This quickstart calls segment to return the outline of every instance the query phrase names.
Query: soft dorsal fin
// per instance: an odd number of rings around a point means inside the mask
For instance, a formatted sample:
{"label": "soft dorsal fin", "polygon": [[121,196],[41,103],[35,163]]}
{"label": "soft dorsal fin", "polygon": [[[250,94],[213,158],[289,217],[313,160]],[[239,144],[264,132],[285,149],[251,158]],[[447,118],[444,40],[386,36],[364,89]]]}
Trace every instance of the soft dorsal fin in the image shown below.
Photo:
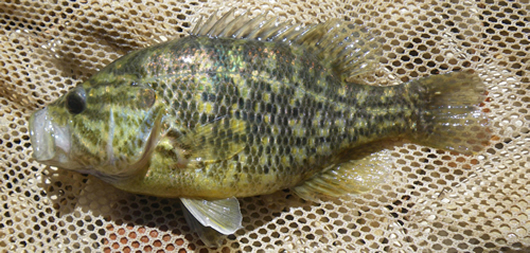
{"label": "soft dorsal fin", "polygon": [[334,19],[320,24],[303,26],[299,25],[294,25],[289,22],[279,22],[275,19],[267,19],[265,13],[251,19],[245,14],[234,16],[234,8],[219,18],[215,13],[204,24],[199,23],[190,35],[205,36],[213,38],[224,38],[247,39],[275,42],[283,42],[304,47],[321,59],[322,63],[330,67],[344,80],[369,71],[374,63],[378,61],[381,51],[381,44],[369,30],[345,21]]}

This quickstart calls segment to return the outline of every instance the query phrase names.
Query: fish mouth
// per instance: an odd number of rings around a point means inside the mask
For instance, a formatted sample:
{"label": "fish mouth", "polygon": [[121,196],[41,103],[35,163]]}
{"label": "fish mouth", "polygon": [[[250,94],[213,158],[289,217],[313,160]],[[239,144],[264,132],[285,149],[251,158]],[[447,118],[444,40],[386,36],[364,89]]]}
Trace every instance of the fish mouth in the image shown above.
{"label": "fish mouth", "polygon": [[30,139],[33,149],[33,158],[39,162],[49,165],[59,165],[68,163],[68,155],[70,151],[70,136],[68,128],[59,126],[53,122],[53,118],[50,114],[47,107],[32,114],[29,120],[30,135]]}

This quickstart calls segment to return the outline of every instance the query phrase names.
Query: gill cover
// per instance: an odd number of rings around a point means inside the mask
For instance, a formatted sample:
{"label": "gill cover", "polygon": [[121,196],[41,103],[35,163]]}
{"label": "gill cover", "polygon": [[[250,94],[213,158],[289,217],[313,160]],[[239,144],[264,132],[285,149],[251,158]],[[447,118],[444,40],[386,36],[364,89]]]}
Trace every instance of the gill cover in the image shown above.
{"label": "gill cover", "polygon": [[[88,118],[82,121],[87,122],[87,126],[96,125],[100,122],[104,130],[101,135],[102,139],[101,143],[92,148],[99,148],[99,152],[103,152],[100,157],[105,157],[100,166],[95,169],[102,179],[109,181],[116,180],[133,175],[139,170],[146,167],[154,147],[158,139],[162,114],[158,107],[154,107],[156,96],[155,91],[148,87],[124,80],[121,80],[113,85],[107,85],[101,88],[96,87],[89,92],[87,100],[92,108],[87,108],[86,113],[95,118],[102,117],[98,120],[92,121]],[[95,154],[98,150],[90,150]],[[84,139],[85,143],[90,141]],[[85,137],[90,138],[90,134]]]}
{"label": "gill cover", "polygon": [[159,106],[155,106],[157,97],[155,91],[148,86],[135,83],[129,76],[121,76],[110,78],[102,78],[100,73],[73,89],[67,94],[45,108],[34,113],[30,119],[30,134],[36,160],[45,164],[95,175],[106,181],[113,182],[132,175],[146,166],[153,148],[158,138],[162,114]]}

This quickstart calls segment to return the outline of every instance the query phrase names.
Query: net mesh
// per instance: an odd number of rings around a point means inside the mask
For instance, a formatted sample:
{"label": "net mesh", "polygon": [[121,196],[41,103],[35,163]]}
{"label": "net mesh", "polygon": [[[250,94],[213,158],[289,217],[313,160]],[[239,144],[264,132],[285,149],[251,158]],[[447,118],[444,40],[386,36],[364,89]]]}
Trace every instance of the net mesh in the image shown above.
{"label": "net mesh", "polygon": [[243,1],[229,5],[222,1],[194,0],[136,0],[127,2],[98,0],[55,1],[4,0],[0,5],[0,166],[0,251],[95,252],[205,252],[209,250],[189,229],[177,200],[141,196],[122,192],[93,177],[41,165],[32,160],[27,119],[32,112],[43,107],[123,54],[162,41],[187,34],[201,17],[206,18],[216,12],[223,13],[235,6],[236,12],[254,16],[267,12],[280,20],[306,24],[323,22],[332,18],[346,19],[369,28],[383,40],[383,54],[373,73],[364,79],[370,84],[389,85],[433,74],[473,69],[487,85],[488,95],[483,107],[490,118],[494,137],[488,147],[477,156],[466,156],[398,141],[389,151],[396,167],[387,181],[369,193],[340,198],[325,198],[316,202],[305,202],[289,191],[241,199],[244,229],[228,237],[220,252],[242,251],[291,252],[311,251],[338,252],[356,251],[361,252],[530,252],[530,147],[529,143],[530,101],[530,5],[528,1],[336,1]]}

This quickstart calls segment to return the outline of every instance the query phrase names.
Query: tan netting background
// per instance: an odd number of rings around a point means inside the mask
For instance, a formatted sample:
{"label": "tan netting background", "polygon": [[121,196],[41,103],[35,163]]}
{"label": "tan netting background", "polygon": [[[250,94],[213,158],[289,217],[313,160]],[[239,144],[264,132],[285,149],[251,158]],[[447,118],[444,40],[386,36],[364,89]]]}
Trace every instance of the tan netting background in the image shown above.
{"label": "tan netting background", "polygon": [[224,1],[190,0],[175,1],[153,0],[116,1],[94,0],[50,0],[45,3],[26,0],[4,0],[0,5],[0,204],[0,250],[7,252],[35,251],[58,252],[149,252],[204,252],[208,251],[186,224],[178,201],[130,194],[117,190],[93,177],[43,166],[32,160],[27,120],[31,112],[51,102],[119,56],[153,43],[185,34],[193,28],[199,16],[207,17],[217,10],[222,14],[234,5],[240,14],[247,9],[252,17],[269,10],[271,16],[299,23],[323,22],[334,17],[348,20],[369,27],[384,39],[383,56],[369,83],[384,85],[395,84],[414,78],[457,70],[475,70],[485,82],[489,93],[483,108],[489,113],[494,137],[489,147],[477,156],[465,156],[401,142],[389,149],[396,166],[387,183],[366,194],[338,199],[325,199],[317,203],[303,201],[288,191],[270,195],[241,199],[245,228],[230,237],[219,251],[330,252],[360,251],[365,252],[530,252],[530,247],[530,126],[530,5],[529,0],[511,1],[382,1],[307,1],[246,1],[227,5]]}

